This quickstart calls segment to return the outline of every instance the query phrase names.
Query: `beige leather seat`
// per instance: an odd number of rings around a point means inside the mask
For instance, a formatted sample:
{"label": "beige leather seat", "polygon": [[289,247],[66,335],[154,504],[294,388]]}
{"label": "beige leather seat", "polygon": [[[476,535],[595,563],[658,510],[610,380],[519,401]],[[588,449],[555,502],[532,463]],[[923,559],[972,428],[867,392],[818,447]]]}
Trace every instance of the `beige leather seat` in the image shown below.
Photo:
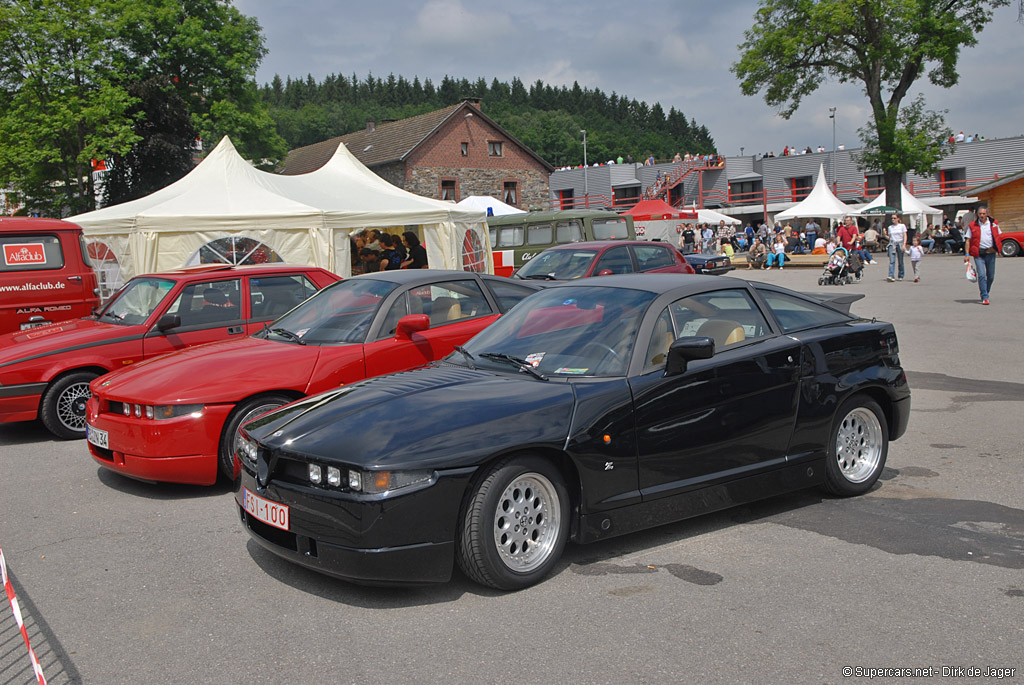
{"label": "beige leather seat", "polygon": [[648,351],[647,365],[659,365],[664,363],[666,359],[668,350],[675,338],[668,321],[662,316],[657,321],[651,338],[651,342]]}
{"label": "beige leather seat", "polygon": [[702,324],[696,333],[697,337],[711,337],[715,342],[716,351],[726,346],[741,342],[745,339],[745,334],[743,328],[736,322],[730,320],[720,319],[709,319]]}
{"label": "beige leather seat", "polygon": [[462,318],[460,303],[455,298],[445,297],[438,297],[432,304],[430,318],[431,324],[435,325]]}

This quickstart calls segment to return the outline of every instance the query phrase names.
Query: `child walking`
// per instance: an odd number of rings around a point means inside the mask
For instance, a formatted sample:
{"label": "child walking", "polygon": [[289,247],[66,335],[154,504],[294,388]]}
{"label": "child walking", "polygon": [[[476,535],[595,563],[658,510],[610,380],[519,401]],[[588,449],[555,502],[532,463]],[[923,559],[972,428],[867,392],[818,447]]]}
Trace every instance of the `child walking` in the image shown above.
{"label": "child walking", "polygon": [[906,252],[910,257],[914,278],[913,282],[917,283],[920,279],[920,267],[924,252],[920,237],[915,235],[911,247]]}

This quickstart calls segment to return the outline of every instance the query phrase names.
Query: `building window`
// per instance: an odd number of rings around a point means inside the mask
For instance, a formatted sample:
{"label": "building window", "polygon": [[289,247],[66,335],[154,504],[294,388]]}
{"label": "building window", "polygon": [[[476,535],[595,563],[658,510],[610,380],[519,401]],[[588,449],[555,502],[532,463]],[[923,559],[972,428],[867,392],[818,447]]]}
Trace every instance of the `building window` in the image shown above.
{"label": "building window", "polygon": [[560,208],[562,210],[572,209],[575,205],[574,196],[574,189],[570,188],[568,189],[562,189],[558,191]]}
{"label": "building window", "polygon": [[461,145],[461,155],[465,157],[466,156],[468,155],[468,142],[462,142]]}
{"label": "building window", "polygon": [[789,179],[791,194],[791,198],[793,202],[801,201],[807,197],[813,187],[813,179],[809,176],[803,177],[796,177]]}
{"label": "building window", "polygon": [[510,205],[518,205],[518,196],[517,181],[505,181],[503,187],[503,202]]}
{"label": "building window", "polygon": [[940,192],[941,195],[957,194],[966,189],[966,167],[959,168],[939,170]]}
{"label": "building window", "polygon": [[885,190],[884,177],[882,174],[867,174],[865,177],[865,198],[872,199],[879,195]]}
{"label": "building window", "polygon": [[742,181],[732,183],[729,188],[729,202],[739,204],[752,204],[762,199],[763,195],[763,180],[753,180],[751,181]]}
{"label": "building window", "polygon": [[457,181],[454,179],[441,179],[440,184],[440,199],[456,202],[458,201],[457,192]]}
{"label": "building window", "polygon": [[489,156],[494,156],[499,157],[503,156],[503,146],[502,142],[498,141],[492,141],[488,143],[488,152]]}

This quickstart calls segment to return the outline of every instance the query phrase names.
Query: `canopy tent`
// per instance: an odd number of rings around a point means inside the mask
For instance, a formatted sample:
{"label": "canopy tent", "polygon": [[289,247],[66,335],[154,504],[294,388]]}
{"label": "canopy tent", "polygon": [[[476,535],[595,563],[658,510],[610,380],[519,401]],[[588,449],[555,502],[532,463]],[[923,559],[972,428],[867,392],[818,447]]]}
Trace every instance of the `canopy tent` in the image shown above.
{"label": "canopy tent", "polygon": [[856,214],[856,210],[839,200],[828,188],[822,164],[815,184],[809,195],[803,200],[792,207],[775,215],[774,220],[776,222],[797,218],[817,218],[840,219],[848,215]]}
{"label": "canopy tent", "polygon": [[81,226],[88,241],[101,244],[116,259],[122,280],[138,273],[161,271],[201,262],[245,263],[277,261],[320,266],[346,277],[351,274],[350,234],[370,226],[395,234],[411,230],[421,236],[431,267],[493,272],[493,260],[484,221],[486,212],[416,195],[395,187],[366,168],[341,144],[326,165],[308,174],[285,176],[256,170],[240,156],[226,136],[211,153],[184,178],[146,197],[68,218]]}
{"label": "canopy tent", "polygon": [[[908,217],[913,216],[919,217],[919,223],[923,223],[920,219],[921,215],[943,215],[943,210],[934,208],[924,203],[911,194],[904,185],[901,184],[901,202],[903,215]],[[861,207],[858,213],[864,215],[870,215],[874,209],[877,214],[877,209],[886,205],[886,192],[883,190],[881,194],[871,202]]]}
{"label": "canopy tent", "polygon": [[457,207],[467,209],[482,210],[489,216],[500,216],[526,213],[526,211],[516,208],[490,196],[483,196],[473,195],[465,198],[456,204]]}
{"label": "canopy tent", "polygon": [[676,209],[662,199],[651,199],[638,202],[630,209],[620,214],[632,216],[636,237],[643,240],[659,240],[667,242],[676,243],[681,232],[681,222],[697,221],[697,214],[693,211]]}
{"label": "canopy tent", "polygon": [[742,222],[738,219],[714,210],[708,209],[697,209],[697,219],[699,223],[707,223],[716,225],[723,221],[728,225],[740,225]]}

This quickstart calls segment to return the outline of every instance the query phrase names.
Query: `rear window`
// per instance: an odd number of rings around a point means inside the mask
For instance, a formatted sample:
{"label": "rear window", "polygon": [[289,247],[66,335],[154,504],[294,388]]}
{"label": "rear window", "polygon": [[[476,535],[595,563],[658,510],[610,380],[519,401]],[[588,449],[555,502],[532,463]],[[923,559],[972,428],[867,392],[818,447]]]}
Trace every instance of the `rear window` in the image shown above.
{"label": "rear window", "polygon": [[821,305],[788,295],[774,291],[758,289],[761,295],[786,334],[787,333],[827,325],[851,321],[854,317],[845,314],[825,305]]}
{"label": "rear window", "polygon": [[625,239],[629,238],[626,219],[618,218],[616,219],[597,219],[592,222],[592,225],[595,239],[601,240],[620,239]]}
{"label": "rear window", "polygon": [[64,265],[64,258],[59,237],[55,235],[10,235],[0,236],[0,247],[4,256],[0,262],[0,271],[8,272],[61,269]]}

